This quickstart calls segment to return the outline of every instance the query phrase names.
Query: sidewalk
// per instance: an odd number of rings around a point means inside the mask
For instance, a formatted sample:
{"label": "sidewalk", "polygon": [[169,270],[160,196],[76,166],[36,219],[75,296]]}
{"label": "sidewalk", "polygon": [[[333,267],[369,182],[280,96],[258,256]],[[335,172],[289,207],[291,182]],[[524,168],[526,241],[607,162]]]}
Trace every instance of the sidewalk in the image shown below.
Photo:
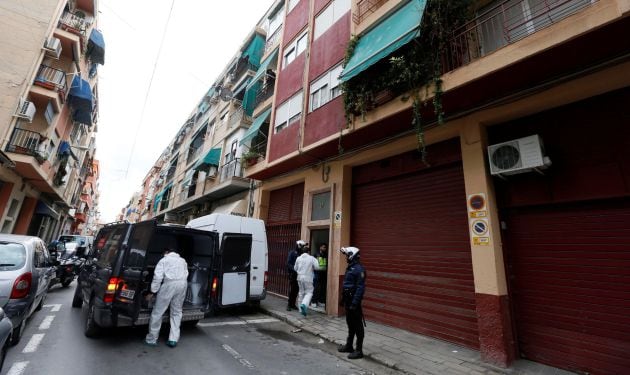
{"label": "sidewalk", "polygon": [[[525,360],[518,360],[508,369],[504,369],[482,362],[479,353],[470,349],[428,337],[368,321],[367,325],[363,351],[365,356],[386,366],[412,374],[451,374],[455,375],[504,374],[567,375],[573,373]],[[316,335],[336,344],[345,344],[347,329],[344,317],[332,317],[310,309],[307,318],[303,317],[297,310],[286,311],[287,300],[283,298],[268,294],[265,300],[261,301],[261,309],[270,315],[305,331]]]}

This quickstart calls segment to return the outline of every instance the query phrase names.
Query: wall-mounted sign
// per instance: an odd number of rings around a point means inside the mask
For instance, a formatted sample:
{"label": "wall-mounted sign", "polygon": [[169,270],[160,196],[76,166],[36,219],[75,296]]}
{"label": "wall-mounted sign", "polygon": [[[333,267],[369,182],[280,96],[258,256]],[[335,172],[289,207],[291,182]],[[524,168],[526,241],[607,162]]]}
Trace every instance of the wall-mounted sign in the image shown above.
{"label": "wall-mounted sign", "polygon": [[342,216],[342,212],[340,211],[335,211],[333,217],[333,223],[334,227],[340,227],[341,225]]}
{"label": "wall-mounted sign", "polygon": [[469,219],[471,234],[471,240],[473,245],[480,246],[490,246],[490,231],[488,219],[488,210],[486,197],[485,193],[476,193],[468,196],[468,205]]}

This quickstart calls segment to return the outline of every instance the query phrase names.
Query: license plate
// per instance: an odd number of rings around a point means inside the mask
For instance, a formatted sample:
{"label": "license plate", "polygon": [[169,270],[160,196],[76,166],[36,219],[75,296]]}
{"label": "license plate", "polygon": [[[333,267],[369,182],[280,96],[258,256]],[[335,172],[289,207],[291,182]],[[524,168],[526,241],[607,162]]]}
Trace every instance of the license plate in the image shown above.
{"label": "license plate", "polygon": [[126,289],[122,289],[120,292],[120,296],[124,298],[131,299],[133,299],[135,292],[134,290]]}

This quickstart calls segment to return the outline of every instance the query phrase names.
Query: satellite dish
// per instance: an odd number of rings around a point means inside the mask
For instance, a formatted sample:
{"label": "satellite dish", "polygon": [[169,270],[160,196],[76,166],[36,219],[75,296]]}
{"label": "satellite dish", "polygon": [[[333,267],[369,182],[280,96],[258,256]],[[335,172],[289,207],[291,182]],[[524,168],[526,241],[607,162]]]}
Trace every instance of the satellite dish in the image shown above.
{"label": "satellite dish", "polygon": [[219,95],[220,99],[224,101],[228,101],[232,99],[232,95],[233,95],[232,91],[229,88],[223,87],[220,90]]}

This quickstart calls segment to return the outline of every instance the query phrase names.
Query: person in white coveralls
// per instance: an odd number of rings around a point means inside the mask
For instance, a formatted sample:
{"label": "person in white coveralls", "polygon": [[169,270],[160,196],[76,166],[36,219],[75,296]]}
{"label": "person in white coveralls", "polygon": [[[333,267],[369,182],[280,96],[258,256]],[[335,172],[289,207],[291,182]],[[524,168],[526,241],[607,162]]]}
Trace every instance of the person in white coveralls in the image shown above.
{"label": "person in white coveralls", "polygon": [[300,311],[303,316],[307,316],[307,307],[309,306],[313,293],[314,288],[313,284],[314,274],[314,270],[320,270],[318,260],[310,254],[310,247],[302,247],[302,254],[296,259],[294,269],[297,273],[297,279],[299,286],[299,293],[298,298]]}
{"label": "person in white coveralls", "polygon": [[182,316],[182,309],[186,294],[187,288],[188,267],[186,261],[179,255],[175,249],[166,249],[163,257],[157,264],[154,273],[148,298],[153,294],[157,293],[155,304],[152,311],[150,320],[149,331],[145,339],[145,344],[156,347],[162,322],[162,317],[166,310],[170,305],[170,330],[167,345],[172,348],[176,346],[180,336],[180,327]]}

